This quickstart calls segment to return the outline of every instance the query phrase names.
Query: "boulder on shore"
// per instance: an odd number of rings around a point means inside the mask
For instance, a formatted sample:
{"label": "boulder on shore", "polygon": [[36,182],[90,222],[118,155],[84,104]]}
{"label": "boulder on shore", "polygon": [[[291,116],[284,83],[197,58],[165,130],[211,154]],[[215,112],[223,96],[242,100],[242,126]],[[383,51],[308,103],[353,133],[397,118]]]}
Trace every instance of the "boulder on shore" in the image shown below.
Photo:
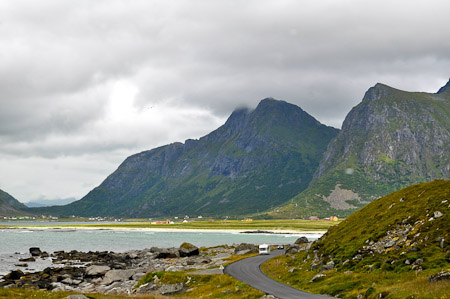
{"label": "boulder on shore", "polygon": [[180,257],[187,257],[197,255],[199,255],[199,248],[190,243],[184,242],[184,243],[180,245],[179,252]]}
{"label": "boulder on shore", "polygon": [[12,281],[20,279],[24,274],[21,270],[14,270],[4,276],[3,279],[6,280],[12,280]]}
{"label": "boulder on shore", "polygon": [[245,251],[247,253],[257,253],[259,250],[257,246],[253,244],[243,243],[240,244],[235,246],[234,253],[237,254],[241,251]]}
{"label": "boulder on shore", "polygon": [[179,257],[180,255],[179,250],[178,250],[174,248],[162,248],[152,247],[150,250],[151,252],[156,254],[155,257],[156,259],[175,258]]}
{"label": "boulder on shore", "polygon": [[86,275],[89,276],[102,276],[106,274],[110,269],[110,267],[109,266],[93,265],[86,268]]}
{"label": "boulder on shore", "polygon": [[104,277],[103,282],[106,286],[116,281],[126,281],[131,279],[134,274],[136,274],[136,270],[132,269],[128,269],[130,270],[111,270],[107,272],[106,273]]}
{"label": "boulder on shore", "polygon": [[29,251],[32,256],[38,256],[42,253],[40,249],[41,248],[36,247],[32,247],[28,249],[30,250]]}
{"label": "boulder on shore", "polygon": [[22,262],[34,262],[36,261],[35,258],[31,257],[27,258],[20,258],[19,261]]}
{"label": "boulder on shore", "polygon": [[307,237],[303,236],[299,238],[293,243],[296,244],[300,244],[309,243],[309,239],[308,241]]}

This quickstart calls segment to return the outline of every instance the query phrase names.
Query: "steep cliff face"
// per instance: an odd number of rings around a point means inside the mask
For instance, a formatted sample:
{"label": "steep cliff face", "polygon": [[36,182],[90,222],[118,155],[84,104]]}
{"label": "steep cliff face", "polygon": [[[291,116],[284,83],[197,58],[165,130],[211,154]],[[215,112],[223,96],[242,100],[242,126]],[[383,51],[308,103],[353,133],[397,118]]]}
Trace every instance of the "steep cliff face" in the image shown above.
{"label": "steep cliff face", "polygon": [[[367,91],[361,103],[352,109],[345,119],[341,132],[330,144],[308,189],[295,198],[297,205],[296,213],[300,213],[305,216],[310,213],[328,214],[333,213],[344,216],[374,199],[412,184],[442,178],[449,178],[450,170],[450,87],[449,83],[436,94],[401,91],[382,84],[377,84]],[[292,211],[293,205],[288,210]]]}
{"label": "steep cliff face", "polygon": [[282,203],[306,188],[330,140],[337,135],[338,130],[321,124],[311,116],[295,105],[272,99],[264,99],[254,110],[237,109],[229,118],[223,126],[198,140],[188,140],[184,143],[175,143],[128,157],[101,185],[93,190],[81,200],[60,208],[54,208],[53,212],[61,214],[73,214],[85,216],[101,214],[119,216],[148,217],[185,214],[204,215],[235,215],[262,211]]}
{"label": "steep cliff face", "polygon": [[346,118],[341,132],[331,144],[314,177],[318,178],[323,177],[327,171],[341,163],[348,168],[360,166],[366,175],[372,179],[384,182],[393,182],[406,175],[415,180],[430,180],[440,177],[449,177],[450,127],[450,99],[441,94],[411,93],[393,89],[382,84],[378,84],[368,90],[361,104],[352,109]]}

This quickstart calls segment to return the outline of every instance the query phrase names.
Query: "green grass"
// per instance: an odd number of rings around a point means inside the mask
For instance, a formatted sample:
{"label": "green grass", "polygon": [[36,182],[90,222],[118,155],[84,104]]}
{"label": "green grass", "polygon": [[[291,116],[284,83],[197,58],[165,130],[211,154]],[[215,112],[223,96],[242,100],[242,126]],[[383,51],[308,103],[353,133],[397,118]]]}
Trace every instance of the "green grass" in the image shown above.
{"label": "green grass", "polygon": [[38,225],[40,224],[27,225],[27,227],[76,227],[99,228],[134,228],[138,229],[147,228],[187,229],[204,229],[237,230],[279,230],[308,231],[325,231],[331,226],[335,225],[340,222],[325,221],[325,220],[314,221],[294,219],[275,219],[271,220],[255,220],[248,222],[246,221],[232,220],[209,222],[208,220],[202,221],[197,221],[186,223],[164,224],[136,223],[120,223],[108,224],[102,223],[71,225]]}
{"label": "green grass", "polygon": [[[426,278],[443,270],[450,270],[450,245],[447,241],[441,249],[438,238],[450,239],[450,180],[437,180],[430,183],[423,183],[403,189],[376,200],[350,216],[338,225],[330,228],[319,240],[314,243],[308,252],[302,252],[289,257],[283,256],[269,261],[262,266],[262,270],[273,278],[303,290],[316,293],[324,293],[343,298],[354,298],[363,293],[368,298],[374,298],[384,292],[389,294],[389,298],[407,298],[412,295],[416,298],[449,298],[450,281],[429,283]],[[371,241],[376,242],[386,237],[388,231],[409,228],[404,240],[379,252],[364,249]],[[310,269],[315,254],[325,264],[331,260],[336,264],[334,270],[322,272],[327,276],[319,281],[311,283],[310,279],[320,271]],[[420,272],[412,268],[412,263],[421,258]],[[444,216],[432,220],[435,211],[440,211]],[[358,254],[362,254],[362,260],[352,258]],[[392,235],[391,240],[402,240]]]}
{"label": "green grass", "polygon": [[152,272],[143,277],[139,282],[137,286],[154,281],[154,277],[157,276],[160,282],[166,284],[183,283],[188,287],[188,292],[173,296],[175,297],[194,298],[254,298],[259,298],[264,295],[264,293],[253,288],[227,275],[193,275],[188,272]]}
{"label": "green grass", "polygon": [[[433,283],[428,282],[427,277],[434,271],[425,271],[417,274],[413,272],[405,273],[395,273],[386,271],[360,272],[345,271],[347,272],[329,271],[322,272],[327,275],[325,278],[316,282],[310,282],[311,278],[318,273],[314,271],[309,271],[305,267],[301,268],[296,260],[289,257],[282,256],[271,260],[262,265],[261,270],[273,278],[283,283],[288,283],[294,287],[308,292],[320,294],[327,294],[341,298],[355,298],[360,294],[366,295],[366,298],[376,298],[381,293],[389,293],[389,298],[418,298],[449,298],[450,281],[441,281]],[[291,274],[286,269],[296,268]]]}
{"label": "green grass", "polygon": [[[437,180],[437,181],[415,185],[401,190],[374,201],[364,208],[358,211],[350,216],[338,226],[331,228],[317,244],[317,246],[322,248],[321,251],[324,255],[330,255],[340,260],[351,259],[367,240],[376,240],[382,236],[387,231],[402,223],[414,225],[417,221],[421,220],[425,221],[423,226],[415,228],[414,233],[421,233],[423,238],[427,237],[428,241],[421,245],[423,254],[421,255],[432,254],[432,248],[436,247],[435,239],[441,236],[448,238],[450,230],[449,225],[450,211],[449,202],[441,203],[446,200],[450,200],[450,181]],[[430,222],[428,220],[438,209],[445,216]]]}

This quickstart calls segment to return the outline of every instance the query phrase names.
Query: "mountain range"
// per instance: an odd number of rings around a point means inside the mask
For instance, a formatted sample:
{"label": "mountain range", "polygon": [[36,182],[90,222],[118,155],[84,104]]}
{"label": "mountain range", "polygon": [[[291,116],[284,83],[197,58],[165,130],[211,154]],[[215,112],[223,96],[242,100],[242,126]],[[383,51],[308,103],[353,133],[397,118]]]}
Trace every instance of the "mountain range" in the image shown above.
{"label": "mountain range", "polygon": [[98,186],[81,199],[65,206],[31,209],[38,213],[52,213],[58,215],[140,217],[161,217],[187,214],[212,216],[257,214],[261,217],[299,217],[306,218],[312,215],[323,217],[332,215],[347,216],[375,199],[412,184],[449,177],[450,167],[450,81],[436,93],[406,92],[378,83],[366,92],[361,103],[354,107],[346,117],[341,130],[325,126],[297,106],[270,98],[262,100],[254,110],[237,108],[222,127],[197,140],[188,139],[183,143],[174,143],[130,156],[109,176]]}
{"label": "mountain range", "polygon": [[65,205],[69,204],[74,201],[78,199],[74,198],[65,198],[63,199],[40,199],[26,203],[26,206],[30,208],[37,207],[45,207],[59,205]]}

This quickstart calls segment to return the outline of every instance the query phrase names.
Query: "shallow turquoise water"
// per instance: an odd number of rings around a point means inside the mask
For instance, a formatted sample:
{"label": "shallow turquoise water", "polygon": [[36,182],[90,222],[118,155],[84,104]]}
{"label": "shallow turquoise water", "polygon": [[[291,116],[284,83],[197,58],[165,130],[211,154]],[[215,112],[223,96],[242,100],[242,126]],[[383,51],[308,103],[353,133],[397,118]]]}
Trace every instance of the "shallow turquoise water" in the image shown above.
{"label": "shallow turquoise water", "polygon": [[[206,247],[226,244],[230,245],[243,242],[257,244],[265,243],[272,244],[285,244],[292,243],[299,237],[305,234],[246,234],[214,232],[156,232],[113,230],[104,229],[100,230],[46,229],[36,229],[0,229],[0,253],[6,253],[23,252],[28,251],[28,247],[39,247],[44,251],[52,252],[58,250],[69,250],[90,251],[103,250],[120,252],[133,249],[140,249],[149,248],[153,246],[160,247],[177,247],[184,242],[188,242],[200,247]],[[320,236],[320,234],[311,234],[306,236],[313,240]]]}
{"label": "shallow turquoise water", "polygon": [[[226,244],[231,245],[236,243],[269,244],[286,244],[293,243],[299,236],[304,236],[313,241],[321,234],[248,234],[217,232],[156,232],[113,230],[89,230],[59,229],[0,229],[0,275],[9,272],[20,257],[29,257],[28,251],[30,247],[39,247],[42,251],[53,252],[58,250],[99,251],[110,251],[121,252],[129,250],[155,247],[178,247],[184,242],[188,242],[200,247],[208,247]],[[30,271],[40,268],[44,265],[30,263]]]}

